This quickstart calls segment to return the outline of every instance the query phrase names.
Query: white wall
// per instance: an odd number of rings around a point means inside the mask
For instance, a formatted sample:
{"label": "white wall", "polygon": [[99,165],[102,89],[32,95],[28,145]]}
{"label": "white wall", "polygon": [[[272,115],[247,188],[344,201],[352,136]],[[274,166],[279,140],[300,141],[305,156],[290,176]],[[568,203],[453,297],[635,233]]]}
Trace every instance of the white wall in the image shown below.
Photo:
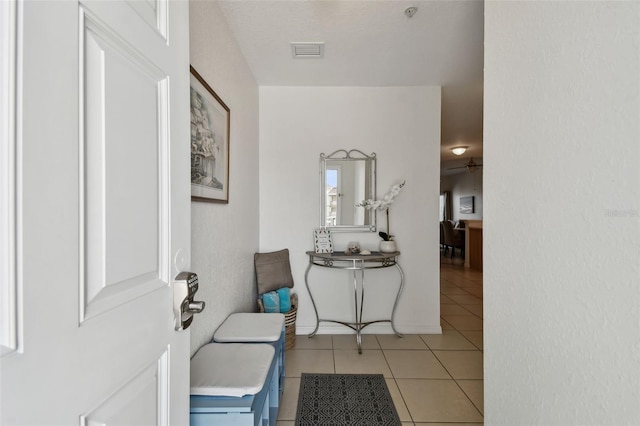
{"label": "white wall", "polygon": [[[304,283],[304,275],[308,260],[305,252],[313,249],[312,232],[320,223],[320,198],[319,155],[339,149],[359,149],[364,152],[377,154],[377,195],[383,196],[392,185],[406,179],[407,183],[391,209],[391,232],[396,235],[401,256],[400,261],[406,276],[406,288],[399,305],[397,320],[398,330],[409,333],[439,333],[439,287],[438,220],[440,117],[440,87],[260,87],[260,249],[265,252],[289,247],[296,292],[301,296],[296,329],[299,334],[311,332],[316,322]],[[325,317],[333,316],[346,320],[353,318],[351,281],[347,272],[314,269],[310,274],[310,285],[318,290],[317,304]],[[390,315],[398,274],[392,268],[368,272],[365,317]],[[343,251],[349,241],[359,241],[363,248],[377,249],[379,238],[375,233],[334,234],[335,249]],[[324,323],[321,332],[346,333],[348,328]],[[389,324],[371,326],[370,331],[391,333]],[[387,227],[380,213],[378,219],[382,231]]]}
{"label": "white wall", "polygon": [[259,234],[258,227],[258,87],[216,2],[192,1],[190,5],[190,44],[191,64],[231,109],[229,204],[219,204],[192,202],[192,257],[191,268],[199,274],[200,284],[197,300],[204,300],[207,306],[204,312],[196,317],[191,328],[191,345],[192,353],[209,340],[217,327],[230,313],[256,311],[256,295],[253,260],[253,254],[257,251]]}
{"label": "white wall", "polygon": [[485,6],[484,264],[485,340],[485,423],[495,425],[640,425],[640,285],[640,167],[640,99],[639,2],[538,2],[488,1]]}
{"label": "white wall", "polygon": [[[472,174],[467,172],[450,175],[441,177],[441,193],[445,191],[451,191],[452,199],[453,220],[478,219],[483,219],[483,176],[482,169],[481,169]],[[460,197],[475,196],[474,203],[474,214],[460,214]],[[482,159],[477,162],[480,163]]]}

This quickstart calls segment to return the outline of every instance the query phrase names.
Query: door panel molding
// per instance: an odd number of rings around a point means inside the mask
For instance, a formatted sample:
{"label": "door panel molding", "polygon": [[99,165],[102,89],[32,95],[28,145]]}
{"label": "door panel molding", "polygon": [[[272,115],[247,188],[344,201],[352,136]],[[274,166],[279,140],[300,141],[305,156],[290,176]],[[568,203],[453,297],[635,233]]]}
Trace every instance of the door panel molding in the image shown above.
{"label": "door panel molding", "polygon": [[0,356],[4,356],[17,350],[19,345],[20,311],[19,293],[21,294],[21,282],[17,278],[17,263],[18,249],[16,225],[17,201],[17,161],[18,143],[16,127],[18,110],[17,75],[17,45],[18,31],[16,2],[0,2],[0,83],[3,95],[0,99],[0,260]]}
{"label": "door panel molding", "polygon": [[141,18],[168,43],[168,7],[167,0],[161,0],[131,1],[127,0],[127,4],[136,11]]}
{"label": "door panel molding", "polygon": [[[126,424],[152,424],[160,426],[166,426],[169,422],[169,348],[157,359],[151,362],[139,372],[131,377],[127,382],[104,398],[99,405],[88,413],[80,415],[80,426],[104,426]],[[150,417],[144,418],[140,417],[141,411]]]}
{"label": "door panel molding", "polygon": [[80,323],[170,283],[169,238],[170,185],[168,161],[169,155],[169,83],[167,75],[114,31],[81,8],[80,13],[80,201]]}

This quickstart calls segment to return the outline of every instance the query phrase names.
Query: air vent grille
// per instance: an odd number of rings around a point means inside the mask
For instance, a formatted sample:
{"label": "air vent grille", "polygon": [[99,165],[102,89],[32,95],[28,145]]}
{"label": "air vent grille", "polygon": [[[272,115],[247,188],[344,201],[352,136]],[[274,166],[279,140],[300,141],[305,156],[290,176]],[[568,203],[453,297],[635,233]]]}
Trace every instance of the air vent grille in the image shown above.
{"label": "air vent grille", "polygon": [[290,43],[292,51],[293,58],[322,58],[324,55],[324,42],[293,42]]}

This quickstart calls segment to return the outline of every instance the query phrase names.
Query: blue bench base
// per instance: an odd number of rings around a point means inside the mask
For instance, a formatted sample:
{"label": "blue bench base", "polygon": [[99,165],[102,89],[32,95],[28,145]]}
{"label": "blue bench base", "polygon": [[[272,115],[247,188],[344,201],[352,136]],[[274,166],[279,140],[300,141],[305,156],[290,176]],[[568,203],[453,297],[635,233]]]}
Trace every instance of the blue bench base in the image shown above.
{"label": "blue bench base", "polygon": [[[190,395],[190,426],[275,426],[280,402],[284,388],[285,366],[285,335],[283,330],[279,340],[271,343],[276,350],[267,377],[267,381],[259,393],[252,395],[240,397]],[[226,366],[216,366],[224,368]]]}

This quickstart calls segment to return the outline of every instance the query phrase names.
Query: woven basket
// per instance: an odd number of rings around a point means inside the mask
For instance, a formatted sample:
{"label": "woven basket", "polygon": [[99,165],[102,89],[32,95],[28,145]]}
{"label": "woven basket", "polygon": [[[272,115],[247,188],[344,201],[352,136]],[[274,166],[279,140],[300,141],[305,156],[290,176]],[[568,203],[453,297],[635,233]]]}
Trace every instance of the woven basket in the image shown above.
{"label": "woven basket", "polygon": [[[285,318],[285,346],[286,350],[292,349],[295,345],[296,333],[296,319],[297,315],[298,301],[297,294],[291,292],[291,307],[290,311],[284,314]],[[258,299],[259,312],[264,313],[264,307],[261,300]]]}

